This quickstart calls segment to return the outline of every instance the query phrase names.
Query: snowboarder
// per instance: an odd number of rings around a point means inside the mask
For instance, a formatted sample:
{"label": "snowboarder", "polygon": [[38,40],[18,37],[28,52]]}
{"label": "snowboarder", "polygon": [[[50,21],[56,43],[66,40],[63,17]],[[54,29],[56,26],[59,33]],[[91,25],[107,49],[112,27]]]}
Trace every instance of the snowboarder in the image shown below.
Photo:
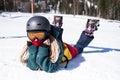
{"label": "snowboarder", "polygon": [[[42,16],[35,16],[31,18],[30,18],[27,23],[26,29],[28,38],[29,38],[29,41],[27,41],[27,45],[24,48],[20,57],[20,59],[22,63],[26,63],[27,67],[28,67],[32,70],[40,70],[38,69],[48,72],[53,72],[57,71],[59,66],[61,62],[63,62],[67,61],[67,62],[79,54],[81,54],[82,53],[84,48],[88,46],[88,45],[94,38],[93,34],[92,36],[86,35],[86,30],[83,31],[79,39],[75,45],[73,46],[72,46],[68,44],[63,42],[61,38],[63,30],[64,29],[60,28],[54,26],[49,23],[48,19]],[[95,23],[94,20],[93,22]],[[92,26],[92,24],[90,25]],[[90,28],[92,29],[94,28]],[[93,31],[95,31],[94,29]]]}

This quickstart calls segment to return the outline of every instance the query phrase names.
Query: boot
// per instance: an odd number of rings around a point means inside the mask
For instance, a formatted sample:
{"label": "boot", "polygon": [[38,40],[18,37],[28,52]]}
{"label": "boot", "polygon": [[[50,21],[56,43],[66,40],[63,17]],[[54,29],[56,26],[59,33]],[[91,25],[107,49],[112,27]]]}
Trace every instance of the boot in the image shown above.
{"label": "boot", "polygon": [[95,19],[88,19],[86,26],[85,32],[85,36],[86,35],[90,37],[92,37],[94,35],[94,31],[98,30],[99,22],[99,20]]}

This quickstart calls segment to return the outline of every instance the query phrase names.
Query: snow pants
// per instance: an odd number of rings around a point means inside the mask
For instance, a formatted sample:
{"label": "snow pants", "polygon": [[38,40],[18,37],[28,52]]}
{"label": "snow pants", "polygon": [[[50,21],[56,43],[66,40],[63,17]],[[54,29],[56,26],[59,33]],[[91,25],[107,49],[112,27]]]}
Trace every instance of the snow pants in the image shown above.
{"label": "snow pants", "polygon": [[78,51],[79,55],[80,54],[82,53],[84,48],[88,46],[90,42],[94,39],[94,36],[90,37],[90,36],[85,35],[85,31],[83,31],[80,36],[80,37],[77,42],[74,46]]}

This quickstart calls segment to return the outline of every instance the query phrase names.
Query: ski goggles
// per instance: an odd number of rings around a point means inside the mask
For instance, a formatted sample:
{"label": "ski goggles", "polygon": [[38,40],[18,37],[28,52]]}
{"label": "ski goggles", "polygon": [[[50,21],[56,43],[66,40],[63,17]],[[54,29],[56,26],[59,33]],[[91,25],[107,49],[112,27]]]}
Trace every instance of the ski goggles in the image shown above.
{"label": "ski goggles", "polygon": [[40,40],[45,39],[46,33],[44,32],[39,31],[37,32],[28,32],[27,35],[30,40],[35,40],[36,39]]}

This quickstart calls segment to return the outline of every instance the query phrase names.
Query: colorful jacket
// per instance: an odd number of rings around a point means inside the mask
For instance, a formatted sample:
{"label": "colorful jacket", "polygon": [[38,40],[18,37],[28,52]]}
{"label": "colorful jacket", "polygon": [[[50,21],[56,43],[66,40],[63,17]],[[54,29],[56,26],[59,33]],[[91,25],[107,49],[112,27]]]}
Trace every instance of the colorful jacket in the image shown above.
{"label": "colorful jacket", "polygon": [[28,56],[27,67],[28,67],[33,70],[38,70],[36,69],[41,68],[43,70],[47,72],[53,72],[57,70],[59,66],[60,63],[66,61],[67,59],[70,60],[78,54],[78,53],[77,49],[71,46],[66,43],[64,43],[62,42],[62,38],[61,38],[63,30],[53,26],[51,26],[52,30],[52,33],[51,33],[57,41],[59,45],[60,51],[60,53],[58,59],[55,63],[51,62],[50,57],[50,47],[46,45],[44,45],[37,47],[32,44],[30,45],[28,45],[29,57]]}

